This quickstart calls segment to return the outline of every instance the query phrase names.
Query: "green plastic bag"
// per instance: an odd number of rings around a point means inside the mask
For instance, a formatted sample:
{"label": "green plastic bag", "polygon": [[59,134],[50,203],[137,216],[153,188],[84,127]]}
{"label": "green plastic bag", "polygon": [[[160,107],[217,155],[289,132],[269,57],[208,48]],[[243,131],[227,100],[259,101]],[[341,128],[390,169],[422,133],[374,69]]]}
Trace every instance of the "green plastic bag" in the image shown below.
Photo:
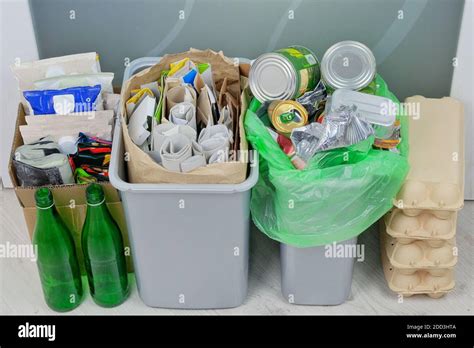
{"label": "green plastic bag", "polygon": [[[280,242],[298,247],[308,247],[319,246],[353,238],[363,232],[385,214],[392,206],[392,200],[399,190],[408,171],[408,129],[406,118],[397,116],[401,123],[401,134],[402,140],[398,147],[400,154],[371,148],[375,138],[371,137],[364,141],[346,148],[342,148],[316,154],[303,171],[295,169],[287,156],[271,136],[263,123],[253,111],[247,110],[244,123],[248,140],[259,153],[260,165],[260,175],[258,183],[252,190],[251,207],[252,218],[256,226],[269,237]],[[388,97],[398,104],[398,100],[388,89],[386,84],[381,77],[377,75],[375,94]]]}

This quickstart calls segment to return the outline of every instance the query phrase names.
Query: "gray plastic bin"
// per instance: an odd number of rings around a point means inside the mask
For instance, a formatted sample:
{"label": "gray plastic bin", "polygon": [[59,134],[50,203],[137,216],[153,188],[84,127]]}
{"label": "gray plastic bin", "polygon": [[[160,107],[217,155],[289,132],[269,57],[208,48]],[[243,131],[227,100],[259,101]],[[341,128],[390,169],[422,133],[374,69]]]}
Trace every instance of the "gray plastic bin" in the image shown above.
{"label": "gray plastic bin", "polygon": [[[350,294],[354,261],[354,257],[327,257],[325,246],[312,247],[306,248],[298,248],[280,243],[281,277],[282,294],[289,303],[303,305],[337,305],[346,301]],[[354,238],[336,244],[339,245],[350,245],[355,247],[358,239]]]}
{"label": "gray plastic bin", "polygon": [[[112,185],[120,191],[126,217],[139,295],[147,306],[158,307],[196,309],[237,307],[242,304],[247,294],[249,245],[249,204],[251,188],[256,184],[258,177],[258,158],[251,164],[248,178],[242,184],[204,184],[200,185],[160,184],[134,184],[126,182],[126,170],[124,160],[124,149],[120,122],[116,122],[109,175]],[[128,79],[135,71],[141,70],[157,62],[160,58],[146,58],[131,63],[125,73],[124,79]]]}

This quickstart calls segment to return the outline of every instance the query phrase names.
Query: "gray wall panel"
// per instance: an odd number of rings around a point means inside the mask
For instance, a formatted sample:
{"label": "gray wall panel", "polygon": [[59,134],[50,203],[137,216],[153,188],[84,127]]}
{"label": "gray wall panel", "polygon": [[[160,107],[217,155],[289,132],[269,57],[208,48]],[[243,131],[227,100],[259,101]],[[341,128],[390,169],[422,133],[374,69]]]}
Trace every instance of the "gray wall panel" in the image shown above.
{"label": "gray wall panel", "polygon": [[[30,0],[40,56],[42,58],[88,51],[100,52],[103,70],[116,72],[115,84],[121,84],[125,57],[132,59],[149,55],[161,55],[186,50],[190,47],[222,49],[226,55],[254,58],[265,51],[291,44],[300,44],[310,47],[320,57],[331,44],[341,40],[352,39],[362,41],[374,50],[379,66],[379,70],[394,92],[401,98],[415,94],[421,94],[432,97],[440,97],[449,94],[453,69],[451,60],[455,55],[464,0],[155,0]],[[75,10],[76,19],[70,19],[70,10]],[[180,10],[184,10],[185,19],[179,19]],[[403,11],[403,19],[398,19],[399,10]],[[294,19],[290,19],[290,10],[294,12]]]}

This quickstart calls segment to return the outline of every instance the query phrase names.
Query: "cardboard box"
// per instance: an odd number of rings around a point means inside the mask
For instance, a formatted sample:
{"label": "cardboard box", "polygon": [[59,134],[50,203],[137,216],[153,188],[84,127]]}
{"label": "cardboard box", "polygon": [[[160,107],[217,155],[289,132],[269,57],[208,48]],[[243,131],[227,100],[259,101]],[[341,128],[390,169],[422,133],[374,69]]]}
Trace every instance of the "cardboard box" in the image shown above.
{"label": "cardboard box", "polygon": [[[52,191],[57,209],[63,220],[72,233],[76,243],[77,254],[84,274],[83,256],[81,245],[81,234],[82,228],[85,218],[87,206],[85,192],[87,185],[81,184],[71,184],[67,185],[57,185],[49,187]],[[8,168],[10,177],[12,181],[17,198],[22,208],[30,238],[32,237],[36,220],[36,211],[34,195],[37,187],[23,187],[19,186],[12,160],[16,148],[24,144],[18,127],[26,124],[24,107],[19,103],[17,119],[9,163]],[[123,236],[125,248],[130,252],[130,247],[126,222],[119,192],[109,183],[102,183],[105,194],[107,205],[112,216],[119,226]],[[131,252],[127,253],[127,264],[129,272],[133,271]]]}

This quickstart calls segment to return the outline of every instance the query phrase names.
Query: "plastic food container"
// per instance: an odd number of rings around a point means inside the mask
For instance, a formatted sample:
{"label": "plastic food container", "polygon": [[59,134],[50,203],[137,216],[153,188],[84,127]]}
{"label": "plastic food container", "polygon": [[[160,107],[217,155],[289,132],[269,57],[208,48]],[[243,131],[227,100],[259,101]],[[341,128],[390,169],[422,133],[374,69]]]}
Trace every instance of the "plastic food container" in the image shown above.
{"label": "plastic food container", "polygon": [[[243,303],[247,293],[249,245],[249,208],[250,192],[258,178],[258,159],[250,166],[249,175],[245,181],[239,184],[215,184],[188,185],[178,184],[132,184],[127,182],[124,158],[124,148],[120,123],[116,121],[110,168],[110,183],[120,191],[128,227],[139,294],[146,305],[154,307],[197,309],[236,307]],[[135,73],[158,62],[160,58],[143,58],[132,62],[127,68],[124,75],[124,81]]]}
{"label": "plastic food container", "polygon": [[357,237],[331,245],[306,248],[299,248],[280,243],[281,277],[282,294],[289,303],[303,305],[339,305],[346,301],[350,294],[355,255],[343,255],[343,257],[338,257],[337,248],[343,248],[347,250],[356,250]]}

